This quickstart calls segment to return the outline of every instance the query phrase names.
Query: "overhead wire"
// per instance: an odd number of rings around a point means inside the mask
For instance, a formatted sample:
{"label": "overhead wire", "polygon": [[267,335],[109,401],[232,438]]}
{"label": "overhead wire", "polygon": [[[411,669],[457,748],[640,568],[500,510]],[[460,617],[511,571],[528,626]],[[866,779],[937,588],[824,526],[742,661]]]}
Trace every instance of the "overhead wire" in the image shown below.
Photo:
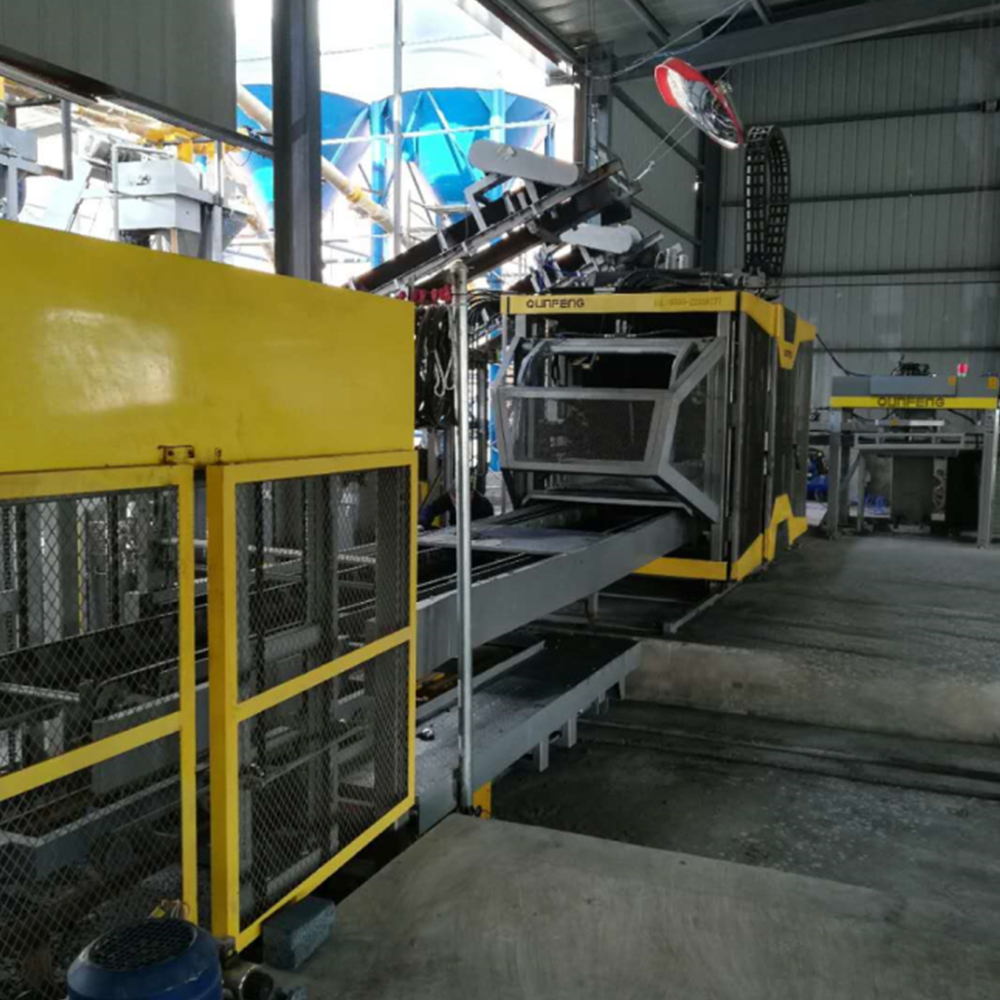
{"label": "overhead wire", "polygon": [[688,124],[689,128],[685,132],[676,142],[681,143],[697,126],[689,122],[686,117],[680,120],[660,141],[657,145],[652,148],[642,159],[647,162],[645,168],[634,178],[636,182],[639,182],[645,177],[658,165],[659,159],[651,159],[662,147],[669,144],[672,137],[677,131],[681,125]]}

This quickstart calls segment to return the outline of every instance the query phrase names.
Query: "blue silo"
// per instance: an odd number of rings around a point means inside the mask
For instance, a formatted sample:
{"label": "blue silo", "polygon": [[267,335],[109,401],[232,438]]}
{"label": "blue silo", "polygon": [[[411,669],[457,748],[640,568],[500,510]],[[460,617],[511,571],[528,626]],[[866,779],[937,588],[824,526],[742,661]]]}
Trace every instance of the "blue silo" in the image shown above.
{"label": "blue silo", "polygon": [[[321,95],[321,117],[322,139],[355,139],[359,141],[335,145],[323,145],[323,155],[348,176],[353,173],[368,151],[370,132],[370,112],[368,103],[343,95],[324,91]],[[273,165],[269,157],[250,153],[247,165],[261,199],[273,209]],[[272,107],[272,86],[268,84],[248,84],[247,89],[268,107]],[[323,189],[323,208],[327,210],[338,193],[330,184],[324,184]],[[238,109],[238,127],[259,128],[258,124],[250,119],[242,109]]]}
{"label": "blue silo", "polygon": [[[534,149],[544,136],[545,152],[551,154],[555,112],[542,101],[497,89],[451,88],[436,87],[406,91],[402,98],[402,132],[409,136],[403,140],[403,159],[415,167],[441,204],[459,204],[463,202],[465,189],[484,176],[468,162],[469,149],[475,141],[490,138],[523,148]],[[376,189],[388,190],[391,180],[392,97],[373,102],[371,109],[371,126],[373,161],[372,182]],[[381,261],[382,239],[374,241],[374,264]],[[504,126],[524,122],[529,124],[514,129]]]}

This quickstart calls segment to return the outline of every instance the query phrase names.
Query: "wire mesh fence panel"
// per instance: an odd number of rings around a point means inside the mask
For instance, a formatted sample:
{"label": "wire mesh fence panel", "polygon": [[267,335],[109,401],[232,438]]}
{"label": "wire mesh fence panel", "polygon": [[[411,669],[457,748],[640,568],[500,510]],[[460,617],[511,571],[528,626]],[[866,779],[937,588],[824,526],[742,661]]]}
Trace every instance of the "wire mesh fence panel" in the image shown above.
{"label": "wire mesh fence panel", "polygon": [[517,396],[514,389],[504,392],[508,464],[537,463],[545,465],[582,464],[618,467],[619,462],[635,466],[645,462],[654,420],[656,403],[653,399],[607,398],[590,398],[571,395]]}
{"label": "wire mesh fence panel", "polygon": [[124,492],[39,498],[0,502],[0,777],[178,710],[178,501],[176,487],[165,487]]}
{"label": "wire mesh fence panel", "polygon": [[245,700],[409,625],[409,535],[411,472],[409,466],[271,481],[243,483],[236,486],[237,630],[240,700]]}
{"label": "wire mesh fence panel", "polygon": [[154,913],[184,912],[179,901],[182,895],[179,738],[175,733],[0,802],[0,1000],[11,1000],[29,989],[43,996],[64,996],[64,974],[74,958],[90,942],[109,929]]}
{"label": "wire mesh fence panel", "polygon": [[699,489],[704,489],[706,480],[706,461],[709,444],[708,438],[709,402],[707,378],[692,389],[679,405],[671,456],[671,465]]}
{"label": "wire mesh fence panel", "polygon": [[406,799],[409,791],[409,650],[405,643],[243,722],[239,727],[240,909],[243,927],[259,917]]}

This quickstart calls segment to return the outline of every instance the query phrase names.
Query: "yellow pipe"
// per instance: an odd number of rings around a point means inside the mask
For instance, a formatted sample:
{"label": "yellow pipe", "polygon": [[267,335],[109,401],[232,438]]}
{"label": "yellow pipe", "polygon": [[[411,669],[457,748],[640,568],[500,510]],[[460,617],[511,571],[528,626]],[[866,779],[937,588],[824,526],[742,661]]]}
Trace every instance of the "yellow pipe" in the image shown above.
{"label": "yellow pipe", "polygon": [[237,184],[245,188],[251,209],[250,222],[257,234],[264,242],[265,252],[273,265],[275,261],[274,241],[271,233],[266,204],[259,198],[249,176],[246,167],[236,162],[233,157],[223,155],[223,165],[226,173],[235,180]]}
{"label": "yellow pipe", "polygon": [[[391,217],[385,208],[377,203],[325,157],[321,157],[321,172],[324,179],[344,195],[356,210],[375,221],[386,232],[391,234],[394,230]],[[270,109],[244,86],[239,85],[237,95],[237,101],[240,109],[267,131],[273,133],[273,117]]]}

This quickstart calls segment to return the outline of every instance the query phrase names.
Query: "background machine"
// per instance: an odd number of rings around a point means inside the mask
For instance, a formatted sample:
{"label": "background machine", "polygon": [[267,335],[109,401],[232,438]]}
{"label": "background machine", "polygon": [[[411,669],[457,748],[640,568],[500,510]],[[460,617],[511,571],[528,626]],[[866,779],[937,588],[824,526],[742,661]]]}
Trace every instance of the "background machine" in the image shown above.
{"label": "background machine", "polygon": [[857,528],[864,530],[867,501],[872,500],[867,477],[876,459],[889,460],[888,515],[896,525],[923,526],[951,533],[974,531],[979,548],[989,547],[993,537],[1000,420],[1000,380],[996,376],[939,378],[926,370],[887,376],[854,375],[835,377],[830,405],[828,532],[836,538],[849,521],[849,486],[856,473],[858,483]]}

